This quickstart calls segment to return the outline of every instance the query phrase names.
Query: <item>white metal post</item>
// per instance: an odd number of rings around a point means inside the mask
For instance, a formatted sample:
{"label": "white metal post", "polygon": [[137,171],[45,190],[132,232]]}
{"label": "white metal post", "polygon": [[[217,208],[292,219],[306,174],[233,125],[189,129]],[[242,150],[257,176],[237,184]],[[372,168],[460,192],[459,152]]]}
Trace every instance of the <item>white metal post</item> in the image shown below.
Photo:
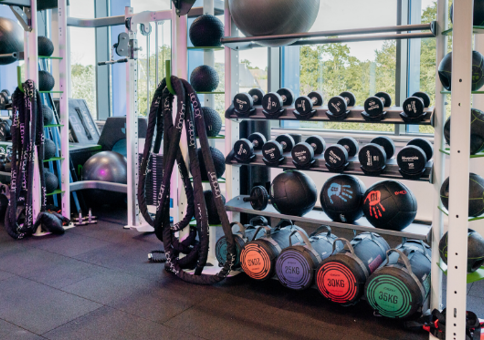
{"label": "white metal post", "polygon": [[471,68],[472,62],[472,33],[473,11],[473,0],[454,1],[453,15],[453,40],[451,114],[452,114],[451,135],[452,143],[450,152],[449,222],[448,241],[448,266],[446,336],[446,340],[465,338],[466,320],[466,310],[467,286],[466,282],[467,268],[467,239],[468,217],[469,170],[470,136],[470,98],[472,78]]}

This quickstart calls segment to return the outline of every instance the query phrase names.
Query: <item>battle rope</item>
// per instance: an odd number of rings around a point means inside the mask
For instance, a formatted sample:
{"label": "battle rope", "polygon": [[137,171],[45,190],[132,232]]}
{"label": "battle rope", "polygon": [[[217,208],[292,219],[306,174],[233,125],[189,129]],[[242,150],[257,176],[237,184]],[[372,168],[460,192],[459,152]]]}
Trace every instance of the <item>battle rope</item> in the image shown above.
{"label": "battle rope", "polygon": [[[235,245],[231,229],[222,199],[213,161],[209,148],[209,144],[200,103],[195,92],[188,82],[172,76],[171,81],[176,93],[178,111],[173,125],[173,104],[174,97],[166,88],[166,80],[162,81],[155,92],[150,111],[147,135],[139,175],[138,199],[141,212],[148,223],[154,226],[157,237],[163,241],[166,260],[165,268],[172,272],[185,281],[200,284],[212,284],[223,280],[230,272],[235,260]],[[216,206],[227,241],[227,258],[220,272],[215,276],[201,274],[207,260],[209,239],[207,210],[204,198],[200,168],[197,155],[197,145],[195,137],[195,129],[197,130],[204,162],[214,197]],[[163,179],[160,191],[155,221],[153,221],[147,210],[144,189],[146,181],[146,171],[153,144],[153,136],[156,124],[157,133],[153,152],[158,152],[163,139]],[[170,221],[170,180],[176,162],[184,185],[187,198],[187,209],[184,218],[179,222],[171,226]],[[188,151],[190,162],[190,171],[193,177],[193,185],[190,181],[186,164],[179,145],[184,126],[186,131]],[[191,231],[189,237],[180,243],[173,233],[188,226],[193,216],[196,221],[196,233]],[[190,275],[182,270],[192,260],[196,261],[195,275]],[[188,254],[183,259],[178,258],[180,252]],[[194,240],[198,234],[199,244]]]}

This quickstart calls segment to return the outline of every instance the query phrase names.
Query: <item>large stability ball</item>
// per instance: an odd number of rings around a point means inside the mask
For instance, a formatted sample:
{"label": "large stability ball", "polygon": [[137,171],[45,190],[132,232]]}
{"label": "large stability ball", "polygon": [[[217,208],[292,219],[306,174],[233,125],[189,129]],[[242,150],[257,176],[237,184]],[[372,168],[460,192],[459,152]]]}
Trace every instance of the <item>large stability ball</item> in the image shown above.
{"label": "large stability ball", "polygon": [[195,19],[190,27],[189,34],[190,39],[194,46],[221,46],[221,40],[224,35],[224,28],[222,22],[216,17],[212,15],[205,14]]}
{"label": "large stability ball", "polygon": [[[473,26],[483,26],[484,24],[484,0],[474,0]],[[450,19],[453,24],[453,5],[452,3],[450,10]]]}
{"label": "large stability ball", "polygon": [[[481,88],[484,84],[484,56],[480,53],[476,51],[472,51],[472,84],[471,88],[473,92]],[[449,52],[442,60],[440,64],[439,63],[438,74],[441,82],[443,86],[446,90],[451,90],[452,70],[452,52]]]}
{"label": "large stability ball", "polygon": [[195,91],[200,92],[211,92],[215,90],[218,86],[219,82],[219,78],[218,74],[215,69],[206,65],[202,65],[195,68],[192,72],[190,76],[190,83]]}
{"label": "large stability ball", "polygon": [[[470,173],[469,178],[469,203],[468,213],[469,217],[477,217],[484,213],[484,178],[474,173]],[[449,191],[450,177],[448,177],[442,185],[440,192],[441,199],[442,203],[446,209],[448,209],[449,195]]]}
{"label": "large stability ball", "polygon": [[[470,153],[471,155],[476,154],[484,148],[484,112],[475,108],[471,108],[471,123]],[[450,147],[450,137],[451,117],[449,117],[446,122],[444,126],[444,136]]]}
{"label": "large stability ball", "polygon": [[[0,54],[7,54],[17,52],[24,52],[24,30],[16,20],[12,20],[7,18],[0,17]],[[0,58],[0,65],[6,65],[14,62],[18,59],[12,58]]]}
{"label": "large stability ball", "polygon": [[270,191],[273,207],[282,214],[298,216],[302,216],[312,210],[315,205],[317,198],[317,189],[315,183],[310,177],[299,171],[295,170],[289,170],[291,171],[286,171],[276,176],[271,185]]}
{"label": "large stability ball", "polygon": [[[240,29],[245,36],[255,36],[285,34],[307,32],[313,25],[319,13],[320,0],[250,0],[229,0],[229,9],[236,26]],[[265,41],[257,41],[258,44],[275,47],[290,44],[298,39],[281,39],[283,40]]]}
{"label": "large stability ball", "polygon": [[[117,152],[109,151],[102,151],[92,156],[84,163],[81,176],[81,180],[94,180],[118,183],[127,184],[127,163],[126,158]],[[98,205],[111,204],[117,204],[122,203],[126,196],[125,194],[102,190],[95,189],[85,190],[89,197],[87,202],[92,202]]]}
{"label": "large stability ball", "polygon": [[[468,250],[467,271],[470,273],[474,272],[484,265],[484,238],[478,233],[472,229],[468,229]],[[448,250],[448,232],[446,232],[442,238],[439,243],[439,251],[441,259],[447,264]]]}

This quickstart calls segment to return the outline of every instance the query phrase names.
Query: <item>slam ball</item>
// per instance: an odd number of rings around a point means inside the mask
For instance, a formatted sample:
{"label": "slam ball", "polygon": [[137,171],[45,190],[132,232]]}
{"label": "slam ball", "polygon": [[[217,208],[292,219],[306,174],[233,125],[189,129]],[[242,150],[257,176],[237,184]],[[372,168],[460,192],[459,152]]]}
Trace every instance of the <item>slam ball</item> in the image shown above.
{"label": "slam ball", "polygon": [[[484,211],[484,178],[476,174],[470,172],[469,179],[469,208],[468,213],[469,217],[477,217],[481,215]],[[449,195],[449,188],[450,178],[447,178],[442,185],[440,192],[441,199],[442,203],[446,209],[448,209]]]}
{"label": "slam ball", "polygon": [[218,74],[215,69],[206,65],[202,65],[195,68],[192,72],[190,76],[190,83],[195,91],[200,92],[213,92],[218,86],[219,82],[219,78]]}
{"label": "slam ball", "polygon": [[50,139],[46,139],[44,143],[44,158],[45,160],[53,158],[57,149],[57,147],[55,143],[51,140]]}
{"label": "slam ball", "polygon": [[59,181],[56,175],[46,169],[44,169],[45,183],[46,189],[46,193],[48,194],[53,192],[57,189],[59,185]]}
{"label": "slam ball", "polygon": [[47,105],[43,104],[42,107],[42,111],[44,123],[44,125],[49,124],[52,122],[54,115],[53,110],[49,107]]}
{"label": "slam ball", "polygon": [[[471,112],[470,147],[470,154],[472,155],[477,153],[484,148],[484,112],[475,108],[471,108]],[[444,136],[447,143],[450,147],[450,131],[451,117],[449,117],[445,123],[444,128]]]}
{"label": "slam ball", "polygon": [[366,217],[371,224],[378,228],[401,231],[413,222],[417,212],[417,200],[411,191],[404,185],[398,181],[386,180],[377,183],[367,189],[364,197],[363,210]]}
{"label": "slam ball", "polygon": [[54,88],[55,84],[55,80],[54,78],[49,72],[41,70],[38,74],[39,80],[39,91],[50,91]]}
{"label": "slam ball", "polygon": [[[484,0],[474,0],[474,5],[473,22],[473,26],[480,26],[484,25]],[[452,24],[453,22],[453,5],[452,3],[450,10],[450,17]]]}
{"label": "slam ball", "polygon": [[[218,112],[215,110],[211,108],[207,107],[202,107],[202,112],[204,119],[207,135],[209,137],[215,137],[220,133],[222,126],[222,120]],[[198,131],[196,135],[198,136]]]}
{"label": "slam ball", "polygon": [[295,171],[286,171],[276,176],[271,185],[270,191],[273,207],[282,214],[298,216],[302,216],[312,210],[315,205],[317,198],[317,189],[315,183],[310,177],[299,171],[293,170]]}
{"label": "slam ball", "polygon": [[52,56],[52,55],[54,51],[54,46],[51,40],[48,38],[44,36],[38,36],[38,52],[39,56]]}
{"label": "slam ball", "polygon": [[204,14],[193,21],[192,25],[190,26],[189,35],[191,41],[194,46],[221,46],[221,40],[224,35],[224,28],[222,23],[216,16]]}
{"label": "slam ball", "polygon": [[[225,158],[222,152],[216,148],[210,147],[210,150],[214,165],[216,173],[217,178],[221,178],[224,173],[226,168],[225,165]],[[207,181],[209,180],[207,171],[204,162],[202,150],[200,147],[197,152],[202,181]]]}
{"label": "slam ball", "polygon": [[363,205],[364,195],[366,188],[363,182],[358,177],[347,175],[336,175],[326,181],[320,193],[320,202],[325,213],[334,221],[347,223],[351,223],[360,218],[363,214]]}
{"label": "slam ball", "polygon": [[[474,272],[481,267],[484,263],[484,238],[478,233],[472,229],[468,229],[468,249],[467,272]],[[448,232],[446,232],[439,242],[439,252],[442,259],[447,264],[448,242]]]}
{"label": "slam ball", "polygon": [[[472,91],[476,91],[484,85],[484,69],[483,71],[484,63],[484,58],[480,52],[474,51],[472,53],[472,85],[471,87]],[[446,90],[451,90],[452,66],[452,51],[443,58],[439,66],[438,70],[438,74],[441,82],[443,86]]]}

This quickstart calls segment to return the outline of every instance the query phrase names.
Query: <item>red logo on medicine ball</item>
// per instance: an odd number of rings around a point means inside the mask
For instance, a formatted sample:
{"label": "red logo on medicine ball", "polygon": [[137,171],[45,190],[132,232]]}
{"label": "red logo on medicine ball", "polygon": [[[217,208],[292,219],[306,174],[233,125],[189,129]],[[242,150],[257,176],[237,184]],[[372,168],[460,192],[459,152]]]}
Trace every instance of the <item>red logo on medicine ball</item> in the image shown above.
{"label": "red logo on medicine ball", "polygon": [[371,191],[367,196],[364,202],[365,204],[368,199],[369,203],[369,206],[370,216],[374,217],[377,219],[382,216],[382,215],[381,211],[385,211],[385,209],[381,203],[380,204],[381,196],[381,192],[379,191]]}
{"label": "red logo on medicine ball", "polygon": [[400,191],[396,191],[395,194],[396,195],[404,195],[408,193],[404,190]]}

